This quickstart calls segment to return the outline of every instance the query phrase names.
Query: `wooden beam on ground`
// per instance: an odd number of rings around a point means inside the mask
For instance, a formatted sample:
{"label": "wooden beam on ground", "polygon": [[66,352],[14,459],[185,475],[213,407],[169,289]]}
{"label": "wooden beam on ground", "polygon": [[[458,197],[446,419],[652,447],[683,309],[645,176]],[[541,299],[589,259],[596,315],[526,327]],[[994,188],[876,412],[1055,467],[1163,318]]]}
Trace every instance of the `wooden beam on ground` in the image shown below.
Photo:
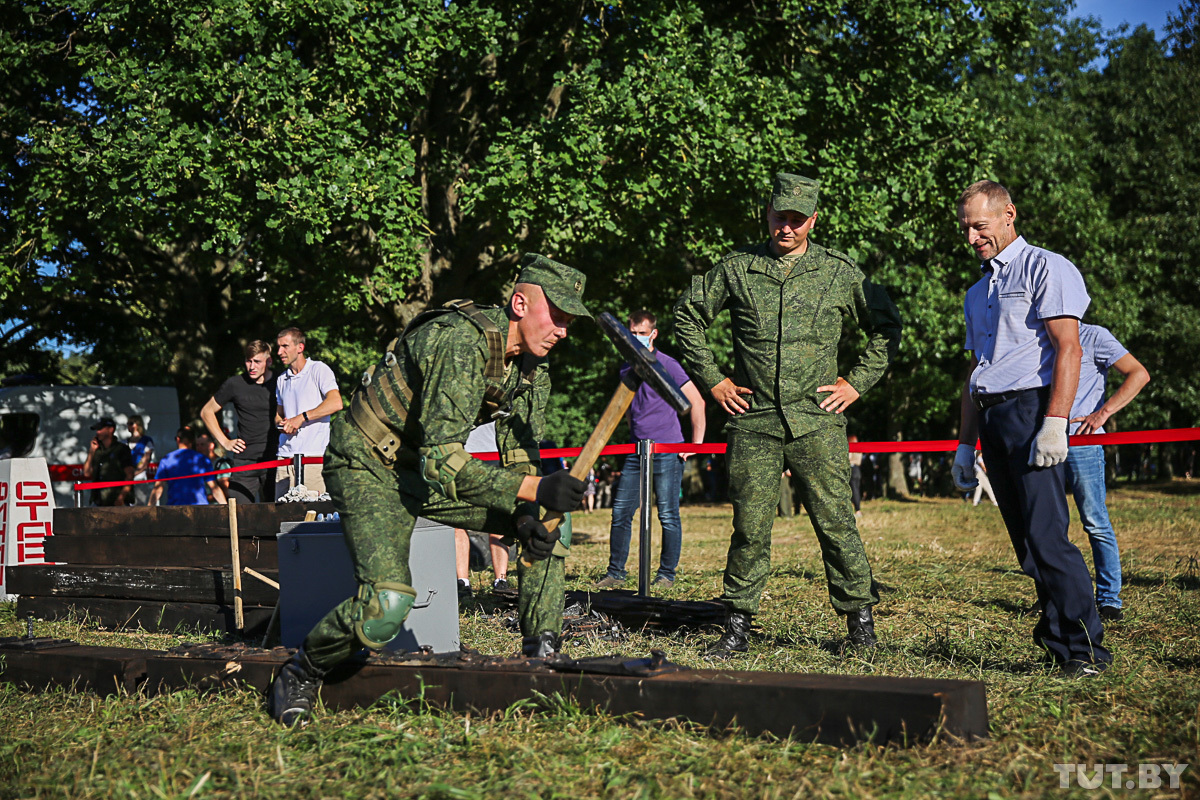
{"label": "wooden beam on ground", "polygon": [[[646,719],[679,719],[720,730],[735,726],[751,736],[762,733],[838,745],[867,740],[905,745],[947,736],[953,741],[988,737],[985,689],[982,682],[876,676],[815,675],[729,670],[689,670],[654,657],[648,659],[602,658],[577,660],[502,659],[471,653],[438,655],[383,653],[338,667],[321,690],[325,706],[339,709],[371,705],[385,695],[460,711],[497,712],[521,700],[558,694],[585,707]],[[211,690],[243,685],[264,692],[291,651],[280,648],[268,651],[239,645],[188,645],[166,652],[82,647],[68,641],[0,639],[0,678],[33,686],[47,686],[73,682],[100,691],[119,686],[127,690],[145,676],[145,690],[151,693],[189,688]]]}
{"label": "wooden beam on ground", "polygon": [[[51,597],[99,598],[232,605],[234,594],[231,572],[226,569],[207,567],[157,567],[95,566],[63,564],[41,564],[9,566],[7,573],[9,591],[20,596]],[[274,605],[278,598],[278,584],[270,578],[279,576],[276,570],[264,570],[264,574],[256,572],[262,582],[248,582],[243,587],[243,600],[250,605]]]}
{"label": "wooden beam on ground", "polygon": [[[230,562],[228,525],[218,535],[209,537],[185,536],[165,536],[150,540],[140,536],[110,535],[78,536],[56,534],[45,539],[46,560],[71,564],[110,565],[145,567],[179,566],[198,567],[227,567]],[[272,537],[241,538],[240,548],[241,564],[260,570],[276,570],[278,564],[276,539]]]}
{"label": "wooden beam on ground", "polygon": [[[30,613],[41,619],[61,619],[86,616],[92,623],[111,629],[140,629],[152,632],[166,632],[198,630],[232,633],[235,629],[233,605],[144,601],[101,598],[47,597],[32,597],[20,596],[17,603],[17,615],[23,617]],[[245,634],[253,636],[262,636],[271,617],[272,607],[246,606],[245,611]]]}
{"label": "wooden beam on ground", "polygon": [[[944,735],[965,740],[988,737],[986,690],[983,682],[875,676],[816,675],[752,671],[680,669],[616,675],[602,671],[621,660],[584,659],[580,671],[559,668],[538,660],[497,659],[475,655],[435,656],[378,654],[360,662],[342,665],[329,676],[321,692],[324,704],[337,709],[369,706],[385,695],[424,702],[456,711],[497,712],[519,701],[557,693],[587,707],[648,719],[683,719],[722,731],[734,726],[751,735],[766,733],[831,744],[846,744],[866,740],[906,745]],[[152,657],[147,662],[148,691],[227,683],[246,684],[264,692],[290,651],[278,649],[272,651],[196,646]]]}
{"label": "wooden beam on ground", "polygon": [[[55,509],[52,529],[56,536],[120,535],[125,536],[186,536],[215,537],[225,540],[228,535],[227,509],[218,505],[180,506],[88,507]],[[332,513],[334,509],[331,501],[307,503],[243,503],[238,512],[241,537],[276,537],[282,522],[303,520],[309,510],[319,513]]]}
{"label": "wooden beam on ground", "polygon": [[38,689],[60,686],[75,689],[87,689],[103,696],[136,691],[145,675],[147,657],[159,652],[139,649],[82,646],[69,641],[44,638],[0,638],[0,680],[21,686]]}

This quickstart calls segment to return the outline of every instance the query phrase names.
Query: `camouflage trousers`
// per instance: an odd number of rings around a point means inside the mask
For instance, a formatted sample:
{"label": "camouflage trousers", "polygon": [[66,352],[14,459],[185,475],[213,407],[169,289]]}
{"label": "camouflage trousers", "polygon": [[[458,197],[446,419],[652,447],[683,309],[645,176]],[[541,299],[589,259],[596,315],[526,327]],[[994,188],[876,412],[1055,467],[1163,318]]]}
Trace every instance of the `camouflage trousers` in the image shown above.
{"label": "camouflage trousers", "polygon": [[[454,501],[421,489],[424,485],[414,469],[382,464],[369,453],[356,432],[333,438],[325,456],[325,481],[332,500],[340,516],[346,542],[354,564],[356,581],[362,586],[384,582],[412,584],[409,560],[411,537],[418,515],[457,528],[511,536],[515,528],[516,510],[507,513]],[[518,566],[520,625],[523,636],[531,636],[546,632],[561,634],[565,593],[564,558],[552,556],[529,567]],[[304,648],[314,666],[325,671],[365,647],[355,634],[355,623],[361,619],[366,605],[356,595],[343,601],[318,622],[303,642]]]}
{"label": "camouflage trousers", "polygon": [[780,477],[786,465],[790,468],[800,497],[813,525],[822,553],[831,602],[837,613],[848,613],[878,602],[870,568],[856,524],[851,496],[848,445],[844,427],[830,427],[788,440],[766,434],[730,428],[728,440],[729,493],[734,507],[733,527],[724,579],[723,601],[734,610],[755,614],[770,571],[771,535],[780,494]]}

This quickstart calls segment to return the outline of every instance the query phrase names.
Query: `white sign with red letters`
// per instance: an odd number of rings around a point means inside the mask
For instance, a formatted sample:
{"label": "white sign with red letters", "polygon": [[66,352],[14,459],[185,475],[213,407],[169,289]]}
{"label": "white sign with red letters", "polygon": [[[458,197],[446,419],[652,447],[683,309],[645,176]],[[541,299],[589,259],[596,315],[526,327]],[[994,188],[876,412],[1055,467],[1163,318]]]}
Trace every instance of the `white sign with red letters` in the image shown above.
{"label": "white sign with red letters", "polygon": [[52,533],[53,512],[55,507],[53,491],[46,462],[43,458],[0,460],[0,600],[10,600],[15,598],[7,592],[7,571],[10,566],[45,563],[44,542]]}

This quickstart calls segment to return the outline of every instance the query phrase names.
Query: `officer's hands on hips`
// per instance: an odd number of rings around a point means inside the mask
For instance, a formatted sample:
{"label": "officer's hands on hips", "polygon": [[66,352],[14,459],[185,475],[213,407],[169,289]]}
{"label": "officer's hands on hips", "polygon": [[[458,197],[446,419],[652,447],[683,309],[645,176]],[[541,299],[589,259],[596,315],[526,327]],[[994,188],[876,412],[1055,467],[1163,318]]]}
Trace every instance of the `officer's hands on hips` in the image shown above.
{"label": "officer's hands on hips", "polygon": [[974,466],[975,462],[975,449],[972,445],[960,443],[957,448],[954,463],[952,467],[952,478],[956,487],[964,491],[974,489],[978,484],[975,474]]}
{"label": "officer's hands on hips", "polygon": [[830,392],[829,396],[819,404],[821,409],[837,413],[841,413],[860,397],[860,393],[842,377],[838,377],[836,383],[832,385],[818,386],[817,392]]}
{"label": "officer's hands on hips", "polygon": [[537,485],[536,494],[536,502],[549,510],[566,513],[576,510],[582,503],[586,487],[585,482],[572,476],[568,470],[560,470],[540,479]]}
{"label": "officer's hands on hips", "polygon": [[518,519],[516,529],[516,537],[522,544],[528,556],[531,561],[543,560],[552,554],[554,546],[560,538],[557,531],[550,532],[539,520],[531,516],[525,515]]}
{"label": "officer's hands on hips", "polygon": [[1028,465],[1041,468],[1054,466],[1066,460],[1068,452],[1067,419],[1064,417],[1046,416],[1032,444]]}
{"label": "officer's hands on hips", "polygon": [[727,378],[711,388],[712,397],[730,414],[735,415],[745,413],[750,407],[748,402],[742,398],[742,395],[749,395],[753,393],[749,388],[736,386],[731,379]]}

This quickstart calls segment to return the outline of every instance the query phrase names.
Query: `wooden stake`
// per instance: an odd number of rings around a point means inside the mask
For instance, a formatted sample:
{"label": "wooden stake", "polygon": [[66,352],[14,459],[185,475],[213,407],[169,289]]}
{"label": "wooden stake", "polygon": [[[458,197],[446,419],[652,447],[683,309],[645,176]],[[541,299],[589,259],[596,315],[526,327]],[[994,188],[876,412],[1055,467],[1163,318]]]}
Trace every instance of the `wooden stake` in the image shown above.
{"label": "wooden stake", "polygon": [[237,518],[236,499],[231,497],[228,501],[229,524],[232,564],[234,599],[234,616],[235,626],[239,633],[244,630],[244,622],[241,575],[240,553]]}

